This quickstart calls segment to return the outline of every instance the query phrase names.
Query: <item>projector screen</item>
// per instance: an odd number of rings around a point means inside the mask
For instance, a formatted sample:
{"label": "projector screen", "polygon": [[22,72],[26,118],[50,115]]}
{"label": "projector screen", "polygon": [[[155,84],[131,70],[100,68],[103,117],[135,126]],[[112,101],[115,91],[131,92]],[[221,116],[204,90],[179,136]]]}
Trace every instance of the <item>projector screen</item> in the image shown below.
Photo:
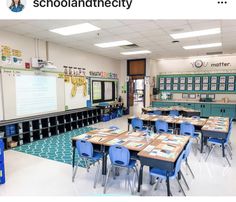
{"label": "projector screen", "polygon": [[56,83],[57,85],[56,77],[54,76],[29,75],[20,75],[22,76],[18,76],[15,78],[16,96],[16,116],[23,116],[33,114],[48,112],[57,110],[57,88]]}
{"label": "projector screen", "polygon": [[65,85],[64,78],[57,73],[49,72],[42,72],[36,73],[33,71],[28,70],[28,71],[21,70],[1,69],[2,88],[3,114],[3,120],[6,120],[31,116],[39,115],[56,112],[60,112],[65,110]]}

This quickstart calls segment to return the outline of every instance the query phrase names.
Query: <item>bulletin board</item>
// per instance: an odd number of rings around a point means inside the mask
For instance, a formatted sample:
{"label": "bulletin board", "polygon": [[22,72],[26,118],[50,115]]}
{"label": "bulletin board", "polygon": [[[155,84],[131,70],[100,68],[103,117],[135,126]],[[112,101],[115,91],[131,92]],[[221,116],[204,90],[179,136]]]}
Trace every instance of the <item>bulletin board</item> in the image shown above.
{"label": "bulletin board", "polygon": [[197,74],[191,75],[193,74],[186,75],[188,74],[164,75],[158,75],[157,78],[157,86],[159,86],[160,91],[177,92],[183,93],[186,92],[212,93],[236,93],[236,74],[231,73],[225,74],[218,73],[216,74]]}
{"label": "bulletin board", "polygon": [[[85,90],[83,85],[79,86],[78,85],[76,89],[74,89],[74,92],[72,93],[74,85],[75,84],[72,84],[71,80],[67,82],[65,82],[65,105],[66,110],[74,109],[83,108],[87,106],[87,100],[91,99],[90,98],[88,90],[89,86],[89,82],[87,78],[86,79],[86,88]],[[73,94],[73,97],[72,95]]]}

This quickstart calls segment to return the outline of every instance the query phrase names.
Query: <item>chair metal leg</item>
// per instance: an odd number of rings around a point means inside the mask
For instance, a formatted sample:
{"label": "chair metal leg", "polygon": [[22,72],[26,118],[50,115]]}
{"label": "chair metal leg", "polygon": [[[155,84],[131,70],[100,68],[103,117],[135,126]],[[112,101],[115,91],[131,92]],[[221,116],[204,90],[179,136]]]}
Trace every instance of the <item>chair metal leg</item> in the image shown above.
{"label": "chair metal leg", "polygon": [[96,171],[94,183],[94,188],[96,188],[97,181],[99,173],[100,167],[100,161],[98,161],[97,170]]}
{"label": "chair metal leg", "polygon": [[188,163],[187,158],[186,160],[186,165],[190,172],[193,178],[195,178],[195,177]]}
{"label": "chair metal leg", "polygon": [[132,188],[132,194],[134,194],[136,192],[135,187],[136,175],[136,171],[134,167],[133,169],[133,180],[132,185],[133,183]]}
{"label": "chair metal leg", "polygon": [[190,189],[184,176],[182,172],[180,171],[182,170],[179,171],[181,176],[182,176],[184,182],[188,190],[190,190]]}
{"label": "chair metal leg", "polygon": [[229,141],[228,145],[231,151],[233,150],[232,147],[232,145],[230,141]]}
{"label": "chair metal leg", "polygon": [[155,183],[154,187],[155,192],[158,188],[159,183],[160,181],[158,177],[156,184]]}
{"label": "chair metal leg", "polygon": [[231,167],[231,164],[227,156],[228,155],[225,155],[225,159],[226,159],[230,167]]}
{"label": "chair metal leg", "polygon": [[72,181],[73,183],[77,172],[77,171],[79,163],[79,161],[78,159],[76,166],[76,167],[72,175]]}
{"label": "chair metal leg", "polygon": [[103,193],[105,194],[106,193],[106,189],[108,180],[111,170],[113,166],[111,166],[108,171],[105,182],[104,186],[104,190]]}
{"label": "chair metal leg", "polygon": [[211,145],[211,148],[205,160],[205,163],[212,152],[215,147],[215,145]]}
{"label": "chair metal leg", "polygon": [[179,180],[177,179],[179,178],[176,178],[180,188],[184,196],[186,196],[186,195]]}
{"label": "chair metal leg", "polygon": [[232,161],[232,153],[229,147],[229,145],[225,145],[227,146],[225,147],[227,150],[230,156],[230,157]]}

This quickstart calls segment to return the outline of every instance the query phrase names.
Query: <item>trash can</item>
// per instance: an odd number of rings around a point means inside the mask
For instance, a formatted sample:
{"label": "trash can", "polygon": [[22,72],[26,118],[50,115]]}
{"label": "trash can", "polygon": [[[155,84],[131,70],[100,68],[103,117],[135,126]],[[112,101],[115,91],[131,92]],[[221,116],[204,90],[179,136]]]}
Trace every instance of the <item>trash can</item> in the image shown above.
{"label": "trash can", "polygon": [[0,184],[4,184],[5,182],[5,176],[4,161],[4,144],[1,138],[0,141]]}

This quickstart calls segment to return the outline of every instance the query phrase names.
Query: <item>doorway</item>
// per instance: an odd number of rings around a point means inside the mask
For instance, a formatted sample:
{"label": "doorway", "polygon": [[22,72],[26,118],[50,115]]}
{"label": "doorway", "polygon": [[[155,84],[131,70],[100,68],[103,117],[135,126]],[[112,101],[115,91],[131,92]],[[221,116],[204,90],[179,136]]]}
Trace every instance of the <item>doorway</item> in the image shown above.
{"label": "doorway", "polygon": [[128,60],[127,65],[127,75],[129,78],[128,84],[127,99],[127,105],[130,114],[139,115],[142,111],[142,109],[145,105],[145,89],[144,80],[146,72],[146,59],[139,59],[137,60]]}

